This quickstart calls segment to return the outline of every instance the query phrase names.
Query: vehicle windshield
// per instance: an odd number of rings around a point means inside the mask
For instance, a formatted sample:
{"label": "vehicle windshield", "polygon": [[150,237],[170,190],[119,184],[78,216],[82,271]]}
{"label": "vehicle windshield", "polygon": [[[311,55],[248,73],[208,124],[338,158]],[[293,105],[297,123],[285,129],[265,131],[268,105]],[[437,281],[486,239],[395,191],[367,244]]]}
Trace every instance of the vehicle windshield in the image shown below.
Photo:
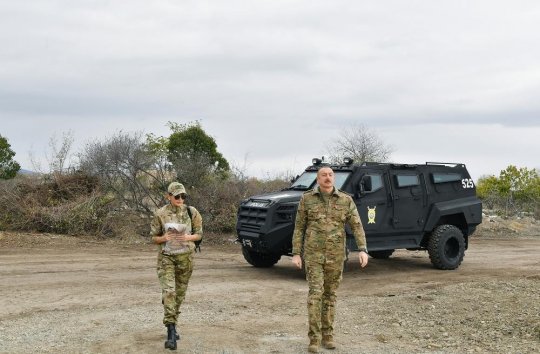
{"label": "vehicle windshield", "polygon": [[[311,188],[315,188],[317,185],[316,181],[317,173],[316,171],[311,171],[305,172],[288,188],[290,189],[301,189],[306,190]],[[344,183],[349,176],[351,172],[335,172],[335,187],[338,189],[342,189]]]}

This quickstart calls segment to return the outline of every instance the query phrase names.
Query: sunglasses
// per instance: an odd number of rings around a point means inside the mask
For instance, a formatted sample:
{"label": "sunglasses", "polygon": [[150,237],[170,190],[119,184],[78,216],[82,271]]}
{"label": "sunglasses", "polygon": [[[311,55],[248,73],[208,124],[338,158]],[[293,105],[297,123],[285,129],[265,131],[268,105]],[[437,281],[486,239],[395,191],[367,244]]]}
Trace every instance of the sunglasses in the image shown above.
{"label": "sunglasses", "polygon": [[[174,199],[178,200],[180,199],[184,199],[186,198],[186,194],[181,193],[181,194],[175,196],[174,195]],[[169,194],[171,196],[173,196],[170,192]]]}

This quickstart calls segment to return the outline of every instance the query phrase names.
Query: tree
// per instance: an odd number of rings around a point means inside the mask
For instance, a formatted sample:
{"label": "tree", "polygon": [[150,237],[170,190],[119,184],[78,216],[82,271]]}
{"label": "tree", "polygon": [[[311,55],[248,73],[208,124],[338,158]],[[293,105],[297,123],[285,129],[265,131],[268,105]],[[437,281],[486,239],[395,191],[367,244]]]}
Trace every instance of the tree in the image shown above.
{"label": "tree", "polygon": [[89,142],[80,156],[80,168],[83,172],[98,177],[106,191],[113,193],[117,201],[121,203],[127,209],[150,214],[154,208],[162,203],[163,197],[163,191],[167,183],[166,172],[161,166],[158,154],[154,147],[149,146],[148,140],[145,142],[141,133],[127,133],[119,132],[104,141]]}
{"label": "tree", "polygon": [[344,157],[349,157],[358,162],[383,162],[388,160],[393,151],[393,147],[384,143],[375,131],[369,129],[363,124],[358,124],[352,127],[342,129],[339,133],[338,137],[331,141],[327,149],[329,154],[329,159],[331,163],[341,163]]}
{"label": "tree", "polygon": [[491,176],[480,178],[477,184],[477,193],[483,200],[487,206],[491,207],[504,209],[505,214],[512,212],[527,210],[531,211],[538,207],[540,200],[540,177],[535,169],[531,170],[525,167],[521,168],[517,168],[516,166],[510,165],[506,169],[501,171],[499,177]]}
{"label": "tree", "polygon": [[499,194],[500,187],[499,185],[500,183],[498,178],[492,175],[493,176],[484,176],[480,177],[477,183],[476,188],[477,194],[479,198],[484,199],[488,198],[491,196]]}
{"label": "tree", "polygon": [[204,184],[205,179],[210,176],[225,176],[230,169],[229,163],[217,149],[217,145],[214,138],[208,135],[201,126],[199,122],[197,121],[186,124],[181,124],[169,122],[169,126],[173,132],[166,143],[169,160],[172,164],[178,179],[189,187],[198,187]]}
{"label": "tree", "polygon": [[20,165],[15,161],[13,159],[15,152],[11,150],[11,146],[8,142],[7,139],[0,135],[0,179],[11,179],[15,177],[17,173],[20,169]]}

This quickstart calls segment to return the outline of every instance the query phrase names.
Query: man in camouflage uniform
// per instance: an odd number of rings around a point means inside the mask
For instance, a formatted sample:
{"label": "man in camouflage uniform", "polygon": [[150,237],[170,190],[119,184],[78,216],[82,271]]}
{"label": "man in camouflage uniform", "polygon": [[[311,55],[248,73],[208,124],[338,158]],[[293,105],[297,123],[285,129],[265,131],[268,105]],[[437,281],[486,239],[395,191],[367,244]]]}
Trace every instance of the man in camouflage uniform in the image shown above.
{"label": "man in camouflage uniform", "polygon": [[[164,317],[163,322],[167,328],[168,333],[165,348],[176,350],[176,341],[179,337],[176,330],[176,325],[178,318],[180,305],[184,299],[188,284],[193,268],[193,253],[195,249],[195,242],[202,239],[202,219],[200,213],[193,207],[183,204],[187,196],[184,186],[176,181],[168,185],[168,193],[166,194],[169,204],[156,211],[152,220],[150,234],[154,243],[159,245],[157,268],[158,276],[162,290],[162,301],[164,308]],[[185,232],[179,233],[172,229],[165,230],[165,225],[169,226],[172,223],[180,224],[182,230],[185,226]],[[191,214],[190,218],[187,208],[190,208]]]}
{"label": "man in camouflage uniform", "polygon": [[338,190],[334,186],[334,174],[332,169],[328,167],[322,167],[317,174],[318,187],[303,194],[297,212],[292,244],[292,261],[298,268],[302,268],[302,249],[309,289],[307,305],[309,321],[308,337],[311,340],[307,351],[317,353],[322,340],[322,345],[328,349],[336,349],[333,337],[333,328],[336,300],[336,292],[342,277],[343,265],[346,257],[345,232],[344,228],[346,223],[350,225],[354,234],[359,250],[359,258],[361,267],[365,267],[368,262],[365,235],[363,228],[355,203],[349,195]]}

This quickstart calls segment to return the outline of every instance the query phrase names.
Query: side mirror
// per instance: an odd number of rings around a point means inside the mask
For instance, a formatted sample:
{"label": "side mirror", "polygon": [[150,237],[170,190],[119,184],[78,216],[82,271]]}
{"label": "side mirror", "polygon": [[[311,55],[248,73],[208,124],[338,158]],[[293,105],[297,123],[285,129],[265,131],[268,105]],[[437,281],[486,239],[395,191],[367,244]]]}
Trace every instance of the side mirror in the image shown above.
{"label": "side mirror", "polygon": [[367,175],[363,175],[361,179],[359,185],[361,194],[365,194],[366,192],[370,192],[372,189],[372,183],[371,176]]}
{"label": "side mirror", "polygon": [[290,182],[293,183],[301,176],[297,175],[296,176],[291,178]]}

